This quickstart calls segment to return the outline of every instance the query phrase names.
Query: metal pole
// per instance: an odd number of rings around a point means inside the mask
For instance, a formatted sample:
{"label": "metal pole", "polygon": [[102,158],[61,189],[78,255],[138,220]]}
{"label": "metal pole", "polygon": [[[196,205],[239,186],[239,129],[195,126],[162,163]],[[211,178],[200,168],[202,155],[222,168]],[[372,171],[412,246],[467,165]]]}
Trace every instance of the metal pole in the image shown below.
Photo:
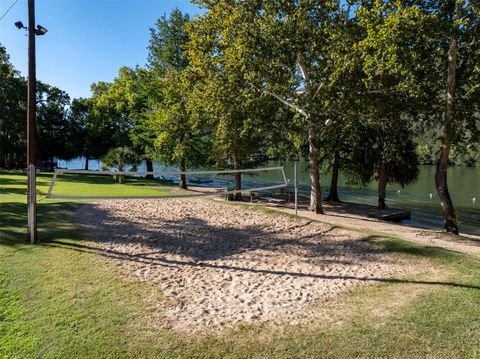
{"label": "metal pole", "polygon": [[294,183],[295,201],[295,215],[298,215],[298,188],[297,184],[298,180],[297,181],[297,176],[298,168],[297,170],[298,162],[299,161],[294,161]]}
{"label": "metal pole", "polygon": [[30,243],[37,243],[36,197],[35,146],[36,111],[36,72],[35,49],[35,7],[34,0],[28,0],[28,90],[27,113],[27,172],[28,178],[27,180],[28,186],[27,190],[28,194],[27,198],[28,208],[28,229],[27,236]]}

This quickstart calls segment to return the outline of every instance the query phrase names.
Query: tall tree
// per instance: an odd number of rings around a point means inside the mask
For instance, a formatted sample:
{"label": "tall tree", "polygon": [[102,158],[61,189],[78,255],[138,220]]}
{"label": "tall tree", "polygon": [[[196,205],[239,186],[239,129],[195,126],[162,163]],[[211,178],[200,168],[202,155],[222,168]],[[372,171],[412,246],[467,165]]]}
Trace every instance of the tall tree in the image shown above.
{"label": "tall tree", "polygon": [[431,38],[431,28],[435,23],[434,18],[415,6],[405,6],[399,2],[381,2],[377,1],[357,9],[356,15],[359,23],[364,32],[364,36],[353,48],[353,54],[358,57],[360,66],[363,73],[362,86],[359,93],[362,97],[360,117],[368,130],[368,136],[359,135],[359,140],[371,142],[353,150],[364,152],[360,156],[361,162],[353,165],[364,180],[374,176],[378,181],[378,209],[386,208],[385,199],[387,182],[397,182],[404,185],[415,180],[418,175],[418,162],[412,137],[411,129],[416,113],[426,109],[426,104],[434,100],[436,93],[430,88],[431,74],[426,66],[431,59],[431,53],[436,47]]}
{"label": "tall tree", "polygon": [[148,66],[156,72],[161,78],[169,71],[179,71],[188,67],[188,60],[184,53],[185,49],[185,45],[188,41],[188,34],[185,28],[186,24],[190,21],[190,16],[181,12],[178,8],[175,8],[168,17],[165,15],[158,19],[155,27],[150,29],[150,38],[148,60]]}
{"label": "tall tree", "polygon": [[77,153],[74,148],[73,137],[75,135],[73,126],[68,115],[68,109],[70,105],[70,99],[67,93],[55,87],[39,82],[37,84],[37,126],[36,130],[37,144],[37,154],[38,158],[48,162],[50,170],[53,170],[54,162],[54,157],[65,159],[73,158]]}
{"label": "tall tree", "polygon": [[5,48],[0,43],[0,144],[0,167],[5,168],[20,168],[25,165],[26,155],[26,144],[25,140],[26,136],[26,80],[22,78],[9,61],[9,57]]}
{"label": "tall tree", "polygon": [[368,119],[360,119],[355,123],[356,128],[350,139],[356,144],[351,147],[350,160],[345,168],[350,178],[363,184],[367,184],[373,179],[378,180],[378,209],[386,209],[386,188],[387,184],[397,183],[404,186],[416,180],[419,174],[418,161],[412,134],[406,121],[400,121],[396,118],[383,118],[377,119],[372,118]]}
{"label": "tall tree", "polygon": [[96,145],[93,133],[88,126],[89,120],[89,116],[91,116],[92,106],[92,101],[87,98],[78,98],[72,100],[69,115],[74,134],[73,139],[74,146],[76,149],[76,154],[85,158],[85,170],[89,170],[89,160],[97,151],[94,149]]}
{"label": "tall tree", "polygon": [[[440,19],[447,23],[446,30],[440,39],[448,44],[448,51],[446,55],[446,100],[443,115],[443,130],[440,154],[436,168],[435,181],[444,219],[444,229],[448,232],[459,233],[456,215],[448,187],[447,178],[447,171],[452,145],[459,141],[460,132],[466,125],[476,134],[472,139],[478,142],[480,129],[480,120],[471,112],[475,107],[478,111],[478,83],[473,82],[478,79],[474,69],[478,63],[478,59],[480,43],[480,16],[479,5],[476,1],[460,0],[449,0],[440,5],[437,15]],[[472,93],[477,93],[477,98],[473,97]]]}
{"label": "tall tree", "polygon": [[[267,1],[228,1],[197,1],[207,9],[203,17],[214,17],[214,14],[224,14],[216,17],[216,26],[223,30],[224,35],[219,40],[236,50],[231,52],[248,59],[244,64],[249,86],[255,88],[296,112],[303,118],[303,125],[308,134],[311,188],[310,210],[323,214],[319,170],[318,135],[323,129],[328,116],[329,98],[327,89],[329,81],[328,64],[330,54],[328,50],[330,28],[344,25],[345,13],[341,3],[336,1],[308,0],[299,2]],[[207,42],[211,40],[212,34],[205,36]],[[231,21],[239,16],[241,21]]]}
{"label": "tall tree", "polygon": [[[174,71],[168,71],[162,82],[162,88],[164,92],[161,103],[155,106],[148,122],[149,126],[155,135],[154,144],[157,151],[157,157],[163,161],[168,165],[177,165],[181,172],[186,171],[187,167],[196,167],[206,163],[210,152],[210,139],[208,131],[205,130],[197,119],[197,115],[188,104],[187,95],[188,82],[185,71],[179,73]],[[179,186],[185,190],[187,186],[186,175],[181,174],[179,180]]]}
{"label": "tall tree", "polygon": [[[193,104],[203,112],[207,118],[207,124],[213,131],[214,160],[219,165],[225,165],[227,160],[231,161],[234,170],[257,165],[267,160],[266,152],[268,136],[265,136],[275,117],[276,105],[271,97],[263,93],[258,87],[252,86],[248,78],[247,64],[250,60],[240,43],[248,40],[244,27],[245,15],[241,10],[247,9],[234,9],[230,6],[214,6],[202,17],[195,19],[189,28],[190,40],[188,44],[188,54],[195,79],[193,83],[191,96]],[[235,177],[235,189],[242,190],[241,173],[236,172]],[[235,196],[239,200],[242,194],[238,192]]]}
{"label": "tall tree", "polygon": [[91,103],[91,107],[90,116],[87,117],[88,122],[87,127],[90,134],[96,141],[95,152],[95,157],[99,158],[107,152],[111,148],[131,145],[131,141],[129,135],[131,124],[130,119],[125,114],[118,110],[117,105],[111,98],[111,89],[114,83],[108,83],[100,81],[91,85],[91,89],[92,95],[90,99]]}
{"label": "tall tree", "polygon": [[[157,84],[160,91],[154,92],[150,97],[150,103],[154,111],[149,114],[148,128],[153,132],[155,139],[154,143],[158,152],[157,157],[169,164],[176,164],[182,172],[186,170],[187,166],[197,166],[204,163],[208,155],[202,152],[207,150],[208,146],[203,132],[196,126],[192,117],[193,113],[188,107],[188,94],[190,90],[188,84],[189,74],[188,70],[189,62],[185,54],[185,46],[189,38],[186,27],[190,20],[190,16],[175,8],[168,17],[165,15],[157,20],[156,27],[151,30],[148,60],[148,66],[151,71],[151,81]],[[186,176],[181,174],[179,180],[179,187],[187,188]]]}
{"label": "tall tree", "polygon": [[[9,62],[8,56],[4,47],[0,45],[0,159],[0,167],[17,168],[25,166],[26,148],[26,81],[18,73]],[[74,138],[73,127],[67,115],[70,103],[70,99],[67,93],[58,88],[39,82],[37,86],[36,100],[37,114],[37,120],[36,135],[38,144],[37,149],[37,155],[39,159],[48,161],[52,169],[54,157],[70,158],[76,154],[75,146],[73,142]]]}
{"label": "tall tree", "polygon": [[429,61],[416,61],[417,67],[423,69],[424,75],[428,76],[428,84],[432,91],[436,94],[436,98],[427,102],[428,108],[422,124],[428,131],[433,127],[435,132],[439,132],[439,146],[430,146],[439,149],[436,164],[435,184],[440,201],[445,231],[459,234],[457,217],[450,194],[447,181],[447,169],[451,159],[452,152],[460,153],[465,149],[478,146],[480,139],[480,121],[478,113],[480,98],[478,82],[478,60],[480,53],[480,7],[477,1],[462,0],[432,1],[418,1],[408,1],[409,6],[417,7],[436,21],[428,33],[430,37],[429,42],[435,46],[428,49],[431,55]]}
{"label": "tall tree", "polygon": [[153,172],[153,167],[152,161],[154,157],[153,145],[154,135],[153,131],[148,127],[147,120],[148,116],[151,111],[150,99],[158,90],[153,87],[151,72],[146,69],[138,67],[134,69],[127,67],[121,67],[117,76],[107,90],[102,93],[96,101],[98,108],[112,116],[112,119],[120,124],[128,134],[131,144],[125,143],[123,144],[135,147],[136,151],[143,154],[148,172]]}

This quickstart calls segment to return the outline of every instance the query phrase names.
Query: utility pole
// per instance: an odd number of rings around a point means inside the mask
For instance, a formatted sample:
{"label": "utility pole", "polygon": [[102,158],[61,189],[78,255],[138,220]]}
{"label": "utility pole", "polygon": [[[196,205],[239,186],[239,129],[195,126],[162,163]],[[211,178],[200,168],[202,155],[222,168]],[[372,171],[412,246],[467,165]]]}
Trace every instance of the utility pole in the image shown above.
{"label": "utility pole", "polygon": [[28,90],[27,113],[27,187],[28,197],[27,201],[28,207],[28,221],[27,240],[33,244],[37,242],[37,224],[36,201],[36,176],[35,157],[36,149],[35,145],[36,113],[36,59],[35,38],[36,34],[35,27],[35,5],[34,0],[28,0]]}
{"label": "utility pole", "polygon": [[33,244],[37,242],[37,224],[36,201],[36,171],[35,162],[36,144],[35,140],[36,122],[36,59],[35,36],[43,36],[48,30],[39,24],[35,29],[35,5],[34,0],[28,0],[28,28],[20,21],[15,22],[15,26],[20,30],[25,29],[28,31],[28,72],[27,117],[27,206],[28,204],[27,213],[28,222],[27,237],[27,241]]}

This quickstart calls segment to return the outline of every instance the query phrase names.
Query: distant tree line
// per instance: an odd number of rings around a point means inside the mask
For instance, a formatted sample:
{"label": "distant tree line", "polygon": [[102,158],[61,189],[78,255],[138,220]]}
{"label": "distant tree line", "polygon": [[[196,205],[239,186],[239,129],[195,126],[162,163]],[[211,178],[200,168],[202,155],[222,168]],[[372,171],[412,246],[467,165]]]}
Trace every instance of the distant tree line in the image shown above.
{"label": "distant tree line", "polygon": [[[0,158],[0,168],[24,168],[26,160],[26,106],[27,84],[26,79],[17,72],[9,62],[9,58],[4,47],[0,45]],[[36,94],[37,112],[37,157],[43,160],[53,162],[53,157],[70,158],[77,156],[77,145],[75,141],[76,129],[69,114],[70,98],[68,94],[60,89],[38,81]]]}
{"label": "distant tree line", "polygon": [[[310,210],[323,213],[320,173],[328,168],[333,174],[327,201],[339,201],[337,182],[340,168],[354,182],[366,184],[372,180],[378,180],[378,207],[385,208],[386,184],[395,182],[404,185],[417,180],[419,162],[437,165],[435,180],[443,211],[445,230],[458,233],[457,219],[448,189],[446,171],[449,164],[474,166],[480,164],[480,28],[480,7],[477,2],[465,0],[391,1],[342,1],[306,0],[299,2],[264,0],[228,1],[196,0],[204,13],[192,19],[178,10],[159,18],[151,31],[147,66],[134,68],[122,67],[114,81],[93,83],[90,97],[70,100],[67,93],[42,83],[37,87],[39,159],[66,158],[83,155],[87,160],[104,156],[109,164],[126,163],[121,154],[128,154],[132,166],[144,159],[150,172],[155,159],[183,169],[201,166],[239,169],[258,165],[272,158],[308,158],[311,183]],[[11,66],[4,48],[0,47],[1,82],[0,87],[0,134],[2,142],[0,167],[23,167],[25,160],[25,81]],[[241,189],[241,175],[236,175],[235,188]],[[186,188],[186,178],[181,176],[179,185]]]}

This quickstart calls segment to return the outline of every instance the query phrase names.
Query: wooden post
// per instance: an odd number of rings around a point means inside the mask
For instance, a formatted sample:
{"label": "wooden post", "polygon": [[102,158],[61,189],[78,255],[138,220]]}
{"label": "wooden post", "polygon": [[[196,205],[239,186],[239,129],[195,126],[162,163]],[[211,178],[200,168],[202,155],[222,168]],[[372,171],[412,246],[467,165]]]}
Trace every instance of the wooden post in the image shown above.
{"label": "wooden post", "polygon": [[36,203],[36,167],[33,165],[29,165],[27,170],[28,182],[28,196],[27,200],[28,206],[27,211],[27,224],[28,228],[27,233],[27,241],[33,244],[37,242],[37,226]]}

